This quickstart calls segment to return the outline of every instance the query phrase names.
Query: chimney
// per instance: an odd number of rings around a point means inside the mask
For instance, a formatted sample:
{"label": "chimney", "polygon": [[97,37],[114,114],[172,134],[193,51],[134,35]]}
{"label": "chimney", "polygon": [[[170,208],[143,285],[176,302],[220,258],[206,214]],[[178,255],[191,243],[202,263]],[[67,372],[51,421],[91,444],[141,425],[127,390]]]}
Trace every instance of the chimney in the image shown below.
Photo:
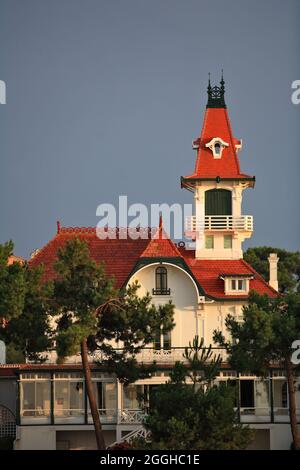
{"label": "chimney", "polygon": [[277,270],[277,266],[279,259],[276,253],[270,253],[269,258],[268,256],[269,266],[269,285],[277,291],[278,291],[278,281]]}

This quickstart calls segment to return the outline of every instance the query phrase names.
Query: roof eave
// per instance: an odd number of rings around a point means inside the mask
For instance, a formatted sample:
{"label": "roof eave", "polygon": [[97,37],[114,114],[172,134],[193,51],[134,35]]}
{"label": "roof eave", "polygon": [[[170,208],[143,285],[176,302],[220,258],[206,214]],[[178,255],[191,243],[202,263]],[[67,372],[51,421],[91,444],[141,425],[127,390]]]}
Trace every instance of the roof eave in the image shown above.
{"label": "roof eave", "polygon": [[196,176],[198,177],[181,177],[181,188],[184,188],[193,191],[195,184],[196,183],[202,181],[213,181],[219,183],[222,181],[246,181],[250,183],[249,186],[253,188],[255,186],[255,182],[256,180],[255,176],[251,177],[252,176],[240,177],[242,176],[232,177],[222,177],[218,176],[214,177],[200,177]]}

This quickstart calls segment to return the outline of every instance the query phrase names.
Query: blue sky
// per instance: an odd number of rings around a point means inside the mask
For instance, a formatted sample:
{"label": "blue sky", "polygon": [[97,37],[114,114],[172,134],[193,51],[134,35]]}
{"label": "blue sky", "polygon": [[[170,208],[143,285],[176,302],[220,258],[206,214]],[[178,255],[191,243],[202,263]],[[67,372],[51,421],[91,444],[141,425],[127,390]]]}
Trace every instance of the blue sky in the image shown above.
{"label": "blue sky", "polygon": [[211,72],[213,82],[218,81],[223,67],[226,85],[226,99],[235,137],[243,139],[244,147],[239,155],[242,170],[257,177],[255,190],[247,190],[244,197],[243,213],[254,215],[255,233],[246,246],[270,245],[298,251],[300,227],[299,207],[300,185],[299,142],[300,106],[291,104],[291,82],[300,78],[299,33],[300,2],[296,0],[214,0],[110,0],[0,0],[0,79],[7,83],[7,105],[0,105],[0,213],[1,219],[0,242],[10,239],[14,240],[16,254],[27,256],[35,249],[44,245],[55,233],[57,218],[66,226],[93,226],[97,225],[96,208],[102,202],[117,204],[119,194],[127,195],[130,203],[192,203],[192,194],[180,189],[180,176],[192,171],[196,157],[190,143],[200,134],[206,98],[207,74]]}

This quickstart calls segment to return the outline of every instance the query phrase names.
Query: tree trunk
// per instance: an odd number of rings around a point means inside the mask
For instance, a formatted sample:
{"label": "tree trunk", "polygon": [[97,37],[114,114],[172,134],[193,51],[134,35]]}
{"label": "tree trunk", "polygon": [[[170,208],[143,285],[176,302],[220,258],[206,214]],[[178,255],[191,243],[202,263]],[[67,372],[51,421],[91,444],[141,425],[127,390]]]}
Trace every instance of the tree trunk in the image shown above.
{"label": "tree trunk", "polygon": [[82,362],[85,379],[85,383],[91,411],[94,426],[97,445],[98,450],[104,450],[106,449],[100,418],[96,401],[92,384],[90,366],[88,360],[88,354],[87,343],[86,339],[81,342],[81,352]]}
{"label": "tree trunk", "polygon": [[289,403],[289,412],[291,429],[293,441],[295,449],[300,450],[300,438],[297,421],[296,402],[295,386],[294,381],[294,377],[293,368],[289,357],[285,359],[285,365],[287,376],[288,389]]}

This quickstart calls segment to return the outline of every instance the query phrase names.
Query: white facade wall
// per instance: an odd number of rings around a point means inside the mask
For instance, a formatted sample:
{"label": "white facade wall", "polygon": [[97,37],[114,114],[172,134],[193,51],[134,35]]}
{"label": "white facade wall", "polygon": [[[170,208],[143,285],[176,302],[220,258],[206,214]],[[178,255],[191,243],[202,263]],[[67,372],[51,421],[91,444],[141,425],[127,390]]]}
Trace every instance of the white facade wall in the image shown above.
{"label": "white facade wall", "polygon": [[199,317],[201,313],[198,306],[198,294],[196,285],[189,276],[183,269],[171,264],[165,263],[161,264],[155,263],[145,267],[140,270],[131,278],[129,283],[133,282],[137,280],[141,286],[139,290],[141,297],[148,292],[152,295],[152,290],[155,286],[155,269],[162,265],[166,267],[168,271],[168,286],[171,290],[171,295],[153,295],[152,302],[156,305],[168,303],[170,301],[175,305],[174,314],[174,318],[175,326],[171,333],[171,339],[172,347],[186,347],[198,333],[202,337],[202,324]]}
{"label": "white facade wall", "polygon": [[[252,232],[241,230],[237,231],[237,232],[221,230],[211,231],[208,232],[214,235],[214,249],[205,249],[205,235],[208,231],[201,231],[197,233],[196,242],[196,252],[195,257],[198,259],[241,259],[243,255],[242,246],[242,242],[247,238],[251,236]],[[195,190],[194,196],[195,212],[197,223],[198,224],[204,223],[205,215],[205,192],[212,189],[223,189],[231,191],[232,197],[232,217],[238,217],[242,215],[242,200],[243,190],[247,188],[249,184],[236,181],[219,183],[210,181],[202,181],[197,183]],[[232,240],[232,249],[224,249],[223,238],[226,233],[231,233],[233,237]]]}
{"label": "white facade wall", "polygon": [[[227,301],[219,302],[207,300],[205,304],[198,302],[199,298],[197,289],[195,284],[188,274],[178,267],[164,262],[162,265],[168,269],[168,286],[171,290],[171,295],[158,296],[154,295],[152,298],[153,304],[166,304],[170,299],[175,306],[174,320],[176,325],[171,333],[172,341],[172,347],[187,347],[196,335],[204,338],[205,346],[213,345],[213,333],[215,329],[221,330],[226,337],[226,333],[225,320],[228,314],[235,315],[237,319],[242,316],[242,311],[243,303],[238,301]],[[143,296],[147,292],[152,293],[152,290],[155,286],[155,270],[160,264],[154,263],[143,268],[139,271],[131,278],[129,283],[133,282],[137,280],[141,286],[139,292]]]}

